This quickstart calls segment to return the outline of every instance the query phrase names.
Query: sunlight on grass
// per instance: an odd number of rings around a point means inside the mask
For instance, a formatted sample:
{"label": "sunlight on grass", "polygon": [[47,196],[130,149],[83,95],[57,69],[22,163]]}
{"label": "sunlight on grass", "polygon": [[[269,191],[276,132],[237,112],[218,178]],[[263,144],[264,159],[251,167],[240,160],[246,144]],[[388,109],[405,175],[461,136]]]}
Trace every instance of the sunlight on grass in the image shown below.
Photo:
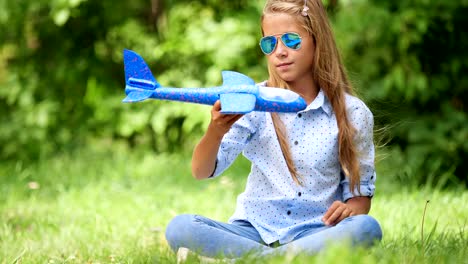
{"label": "sunlight on grass", "polygon": [[[86,152],[70,155],[65,155],[35,164],[28,165],[17,162],[0,166],[1,187],[0,206],[0,263],[175,263],[175,256],[169,250],[164,238],[165,227],[173,216],[183,213],[201,214],[219,220],[226,221],[234,211],[237,196],[243,189],[249,164],[240,158],[236,165],[219,178],[203,181],[195,181],[190,175],[189,157],[170,155],[155,156],[149,153],[131,153],[127,152],[101,153]],[[450,192],[426,189],[414,190],[407,188],[386,194],[384,185],[374,199],[371,214],[379,220],[382,225],[384,236],[382,243],[369,250],[332,247],[316,256],[279,257],[260,260],[244,259],[245,263],[341,263],[412,263],[416,262],[461,263],[468,258],[466,233],[468,192],[464,190]],[[424,228],[424,244],[421,239],[421,221],[426,200],[430,200],[426,213]]]}

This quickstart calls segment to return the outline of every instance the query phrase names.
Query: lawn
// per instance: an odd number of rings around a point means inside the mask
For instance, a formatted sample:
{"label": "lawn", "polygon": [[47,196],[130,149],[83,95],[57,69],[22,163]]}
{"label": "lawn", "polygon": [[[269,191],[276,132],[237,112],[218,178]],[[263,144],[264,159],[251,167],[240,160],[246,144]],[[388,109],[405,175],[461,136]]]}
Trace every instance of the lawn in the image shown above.
{"label": "lawn", "polygon": [[[183,213],[195,213],[225,221],[233,212],[237,195],[242,191],[248,169],[248,163],[243,159],[238,159],[233,167],[221,177],[213,180],[195,181],[190,176],[190,157],[186,155],[156,155],[149,153],[132,153],[124,148],[113,146],[113,152],[85,150],[71,154],[66,153],[32,164],[20,162],[4,162],[0,166],[0,263],[175,263],[175,257],[169,250],[164,238],[165,227],[173,216]],[[384,234],[383,242],[369,250],[359,249],[350,250],[344,247],[333,247],[313,257],[299,256],[293,259],[282,257],[261,260],[245,259],[246,263],[468,263],[468,240],[466,230],[468,223],[468,191],[464,189],[445,191],[423,187],[417,188],[408,183],[401,187],[392,179],[387,179],[383,168],[379,177],[371,214],[381,222]],[[427,203],[423,231],[422,218]]]}

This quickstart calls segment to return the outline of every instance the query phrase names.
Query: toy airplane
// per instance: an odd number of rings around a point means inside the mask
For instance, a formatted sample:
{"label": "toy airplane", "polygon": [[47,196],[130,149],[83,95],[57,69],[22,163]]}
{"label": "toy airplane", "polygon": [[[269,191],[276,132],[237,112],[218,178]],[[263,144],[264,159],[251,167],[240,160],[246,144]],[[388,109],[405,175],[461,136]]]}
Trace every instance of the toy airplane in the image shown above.
{"label": "toy airplane", "polygon": [[306,108],[306,101],[296,93],[285,89],[258,86],[251,78],[240,73],[231,71],[222,71],[223,82],[222,86],[210,88],[175,88],[163,87],[156,81],[149,68],[141,56],[134,52],[129,50],[124,50],[124,61],[126,84],[125,92],[127,96],[122,102],[137,102],[152,98],[150,99],[170,100],[212,105],[219,99],[221,103],[221,113],[228,114],[244,114],[253,111],[276,112],[297,112]]}

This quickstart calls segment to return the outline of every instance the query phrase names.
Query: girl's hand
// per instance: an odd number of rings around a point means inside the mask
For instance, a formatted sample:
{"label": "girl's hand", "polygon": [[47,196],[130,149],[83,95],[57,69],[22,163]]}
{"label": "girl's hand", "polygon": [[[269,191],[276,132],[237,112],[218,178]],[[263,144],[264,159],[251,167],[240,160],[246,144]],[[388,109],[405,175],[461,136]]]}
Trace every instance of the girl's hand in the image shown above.
{"label": "girl's hand", "polygon": [[211,111],[211,121],[209,125],[208,129],[215,133],[219,136],[221,137],[228,132],[233,124],[244,115],[240,114],[223,114],[219,111],[221,111],[221,104],[219,100],[215,102]]}
{"label": "girl's hand", "polygon": [[195,148],[192,157],[192,174],[197,179],[204,179],[210,177],[214,172],[216,165],[217,154],[223,137],[230,129],[231,127],[242,115],[239,114],[235,115],[228,115],[220,113],[221,107],[220,101],[217,100],[211,110],[211,121],[205,134]]}
{"label": "girl's hand", "polygon": [[335,225],[344,219],[351,216],[362,214],[366,214],[369,212],[371,205],[371,198],[364,196],[357,196],[349,199],[344,203],[340,201],[335,201],[330,207],[321,220],[327,225]]}
{"label": "girl's hand", "polygon": [[323,222],[328,226],[337,224],[344,219],[350,216],[352,216],[356,214],[353,210],[353,208],[347,204],[340,201],[335,201],[330,207],[322,219]]}

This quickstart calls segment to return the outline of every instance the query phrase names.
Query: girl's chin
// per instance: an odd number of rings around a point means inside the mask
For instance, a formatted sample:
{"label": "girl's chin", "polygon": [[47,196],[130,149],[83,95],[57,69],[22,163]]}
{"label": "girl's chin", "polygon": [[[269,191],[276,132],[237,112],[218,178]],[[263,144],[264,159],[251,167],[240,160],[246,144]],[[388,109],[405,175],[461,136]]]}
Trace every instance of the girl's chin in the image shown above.
{"label": "girl's chin", "polygon": [[287,73],[278,73],[278,75],[283,81],[288,82],[293,82],[296,78],[293,74]]}

